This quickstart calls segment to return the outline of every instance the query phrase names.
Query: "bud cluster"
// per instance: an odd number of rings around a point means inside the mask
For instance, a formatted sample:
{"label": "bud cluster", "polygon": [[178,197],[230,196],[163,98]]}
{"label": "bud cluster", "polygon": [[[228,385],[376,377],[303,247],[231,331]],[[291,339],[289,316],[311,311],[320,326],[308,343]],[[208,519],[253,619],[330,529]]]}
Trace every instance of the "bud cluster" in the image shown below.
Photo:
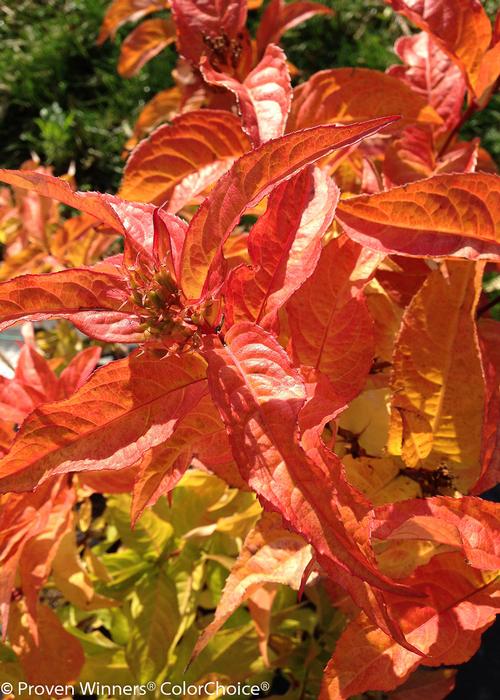
{"label": "bud cluster", "polygon": [[130,281],[132,292],[130,299],[138,309],[138,314],[141,319],[141,329],[144,333],[146,340],[154,341],[174,352],[186,348],[198,345],[200,332],[212,332],[217,324],[220,316],[220,303],[210,300],[194,307],[186,306],[184,296],[167,268],[163,267],[147,277],[143,271],[133,269],[130,273]]}

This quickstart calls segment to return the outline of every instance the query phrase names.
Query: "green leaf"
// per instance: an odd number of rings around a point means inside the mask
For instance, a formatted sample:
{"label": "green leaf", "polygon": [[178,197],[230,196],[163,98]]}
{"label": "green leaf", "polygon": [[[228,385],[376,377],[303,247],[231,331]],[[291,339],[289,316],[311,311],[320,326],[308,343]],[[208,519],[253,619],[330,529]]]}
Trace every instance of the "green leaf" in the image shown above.
{"label": "green leaf", "polygon": [[161,680],[168,664],[169,651],[181,621],[177,597],[177,592],[174,581],[164,570],[160,569],[154,575],[148,574],[143,577],[132,593],[130,608],[130,637],[126,652],[126,658],[130,668],[136,679],[141,683],[153,680]]}

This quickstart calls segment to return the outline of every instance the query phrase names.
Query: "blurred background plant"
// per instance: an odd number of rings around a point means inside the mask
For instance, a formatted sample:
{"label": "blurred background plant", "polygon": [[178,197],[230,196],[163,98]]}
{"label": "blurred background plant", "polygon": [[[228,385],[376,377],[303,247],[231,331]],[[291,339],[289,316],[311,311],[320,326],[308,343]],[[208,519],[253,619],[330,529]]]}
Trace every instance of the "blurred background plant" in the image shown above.
{"label": "blurred background plant", "polygon": [[[175,61],[175,48],[169,47],[151,61],[132,79],[122,79],[116,70],[120,44],[131,28],[130,24],[124,26],[113,41],[97,47],[96,38],[109,0],[0,0],[0,126],[2,137],[0,144],[0,165],[15,168],[35,151],[43,163],[53,165],[57,175],[66,172],[72,161],[76,164],[76,179],[80,188],[114,192],[118,188],[123,166],[121,153],[140,109],[154,94],[172,84],[170,73]],[[283,45],[291,61],[302,71],[301,80],[318,70],[338,66],[364,66],[382,70],[395,61],[392,45],[397,37],[410,31],[410,27],[380,0],[324,0],[337,13],[331,17],[316,17],[287,33]],[[484,145],[500,163],[500,96],[496,95],[487,110],[474,116],[463,134],[468,137],[480,135]],[[492,17],[498,5],[497,0],[486,0],[485,5]]]}

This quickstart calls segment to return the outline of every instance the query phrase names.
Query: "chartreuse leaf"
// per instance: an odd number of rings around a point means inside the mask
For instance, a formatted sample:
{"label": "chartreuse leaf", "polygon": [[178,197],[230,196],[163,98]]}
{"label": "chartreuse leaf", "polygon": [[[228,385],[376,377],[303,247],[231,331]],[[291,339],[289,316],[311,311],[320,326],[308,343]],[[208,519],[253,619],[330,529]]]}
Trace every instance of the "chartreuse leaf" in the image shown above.
{"label": "chartreuse leaf", "polygon": [[264,666],[258,650],[257,637],[253,623],[251,622],[243,626],[220,631],[211,641],[204,650],[188,669],[185,675],[186,682],[193,682],[205,678],[210,674],[215,674],[220,677],[235,680],[253,679],[251,683],[255,682],[256,676],[264,670]]}
{"label": "chartreuse leaf", "polygon": [[174,528],[168,520],[157,513],[155,508],[146,510],[142,517],[132,530],[130,526],[130,496],[126,494],[117,494],[108,499],[108,507],[110,518],[116,527],[122,543],[136,552],[146,560],[153,561],[159,558],[173,538]]}
{"label": "chartreuse leaf", "polygon": [[137,680],[142,683],[162,677],[168,664],[168,654],[177,632],[181,620],[175,583],[166,568],[163,566],[146,574],[136,585],[130,597],[130,637],[126,651],[127,662]]}

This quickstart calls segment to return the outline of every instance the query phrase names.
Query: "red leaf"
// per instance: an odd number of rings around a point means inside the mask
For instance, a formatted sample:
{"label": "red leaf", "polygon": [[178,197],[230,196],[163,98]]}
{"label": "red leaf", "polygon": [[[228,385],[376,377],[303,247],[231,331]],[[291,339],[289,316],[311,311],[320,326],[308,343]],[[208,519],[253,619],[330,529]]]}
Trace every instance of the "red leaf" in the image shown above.
{"label": "red leaf", "polygon": [[231,166],[234,161],[249,149],[250,145],[237,117],[227,112],[212,110],[202,110],[184,114],[175,119],[172,124],[160,127],[134,150],[127,162],[119,195],[127,199],[151,202],[162,205],[170,201],[169,211],[178,211],[194,197],[219,178]]}
{"label": "red leaf", "polygon": [[89,214],[123,234],[124,229],[121,221],[110,205],[106,196],[96,192],[74,192],[67,181],[46,174],[31,170],[10,170],[0,169],[0,180],[13,186],[30,190],[34,190],[44,197],[49,197]]}
{"label": "red leaf", "polygon": [[387,74],[402,79],[416,92],[423,96],[428,104],[430,104],[443,119],[447,128],[451,129],[459,120],[464,100],[466,89],[465,81],[459,68],[451,60],[435,40],[424,31],[415,35],[400,37],[395,44],[395,52],[405,65],[393,65],[387,70]]}
{"label": "red leaf", "polygon": [[394,601],[390,612],[397,614],[409,641],[424,650],[427,655],[421,658],[392,641],[387,635],[370,624],[363,613],[346,628],[336,645],[334,655],[326,668],[320,700],[344,700],[368,690],[391,690],[403,683],[411,672],[421,663],[434,666],[464,663],[477,650],[482,632],[493,623],[498,605],[495,600],[498,596],[498,583],[491,575],[484,577],[478,572],[466,568],[461,555],[445,554],[433,558],[429,564],[420,568],[406,582],[413,581],[418,588],[429,595],[429,603],[420,607],[407,603]]}
{"label": "red leaf", "polygon": [[407,85],[398,79],[375,70],[360,68],[341,68],[321,71],[315,74],[306,82],[295,88],[291,111],[287,127],[289,131],[315,126],[319,123],[332,123],[343,124],[389,114],[399,114],[403,118],[391,130],[398,130],[410,123],[417,121],[439,126],[442,122],[441,118],[422,96],[416,93]]}
{"label": "red leaf", "polygon": [[61,397],[65,398],[70,396],[87,382],[90,376],[95,369],[101,356],[101,348],[93,346],[85,349],[76,355],[62,372],[59,378]]}
{"label": "red leaf", "polygon": [[420,28],[430,33],[453,59],[464,73],[470,85],[474,90],[484,55],[490,45],[492,34],[492,28],[488,17],[479,0],[455,0],[453,4],[446,0],[386,0],[395,10],[406,17]]}
{"label": "red leaf", "polygon": [[137,74],[144,65],[158,54],[167,46],[176,41],[175,26],[172,19],[150,19],[142,23],[129,34],[122,45],[118,65],[118,73],[125,78],[129,78]]}
{"label": "red leaf", "polygon": [[375,251],[422,257],[454,256],[474,260],[481,259],[500,261],[500,178],[486,173],[440,175],[373,195],[363,195],[340,201],[337,210],[337,217],[346,233],[357,242]]}
{"label": "red leaf", "polygon": [[227,40],[236,39],[245,26],[247,14],[247,0],[221,0],[216,4],[211,0],[172,0],[172,11],[175,19],[177,30],[177,48],[180,54],[197,64],[200,58],[208,49],[206,38],[226,37]]}
{"label": "red leaf", "polygon": [[218,183],[207,200],[201,205],[191,223],[186,237],[183,254],[181,284],[187,297],[198,298],[204,290],[212,289],[221,283],[221,268],[220,261],[222,246],[246,209],[254,205],[282,181],[289,178],[307,165],[313,163],[332,151],[355,143],[375,133],[395,120],[393,116],[344,127],[322,126],[290,134],[267,143],[242,157]]}
{"label": "red leaf", "polygon": [[272,44],[267,47],[265,54],[260,62],[245,79],[243,83],[228,75],[217,71],[212,67],[206,58],[202,59],[200,66],[205,81],[213,85],[224,87],[231,91],[236,97],[243,125],[243,129],[248,135],[253,145],[257,146],[269,140],[283,135],[291,103],[292,96],[290,78],[284,52],[278,47]]}
{"label": "red leaf", "polygon": [[24,320],[38,321],[53,318],[65,318],[71,320],[78,328],[91,337],[110,342],[136,342],[144,337],[139,328],[140,319],[133,315],[133,306],[128,300],[130,291],[120,276],[88,269],[71,269],[55,273],[38,275],[23,275],[0,284],[0,330],[4,330]]}
{"label": "red leaf", "polygon": [[10,451],[0,462],[0,492],[31,490],[51,476],[76,471],[103,469],[115,470],[127,468],[137,462],[147,450],[165,441],[172,433],[178,421],[186,415],[206,389],[204,381],[206,363],[195,354],[169,357],[159,361],[146,355],[140,356],[136,352],[125,359],[108,364],[95,372],[87,383],[68,399],[37,408],[23,424]]}
{"label": "red leaf", "polygon": [[484,570],[500,569],[500,540],[498,536],[500,524],[500,506],[477,498],[465,497],[458,499],[447,497],[436,497],[423,499],[414,499],[377,507],[374,511],[372,534],[375,539],[387,541],[396,540],[427,540],[461,550],[470,566]]}
{"label": "red leaf", "polygon": [[312,17],[319,14],[331,15],[334,11],[318,2],[311,2],[307,0],[301,0],[291,3],[287,3],[283,0],[272,0],[267,6],[262,16],[257,32],[257,44],[259,55],[263,54],[267,46],[272,43],[278,43],[281,37],[285,32]]}
{"label": "red leaf", "polygon": [[226,301],[225,313],[229,324],[243,320],[253,320],[266,329],[274,325],[278,311],[293,293],[315,269],[321,250],[321,238],[331,222],[338,198],[338,192],[332,180],[319,169],[310,166],[294,177],[277,187],[270,196],[267,210],[252,228],[248,240],[248,250],[253,267],[240,266],[229,275],[225,291]]}
{"label": "red leaf", "polygon": [[293,355],[297,364],[312,367],[328,377],[335,392],[341,402],[346,403],[353,399],[363,387],[374,358],[374,336],[373,325],[363,293],[364,286],[380,261],[379,255],[366,254],[358,245],[344,237],[331,241],[323,250],[316,270],[290,300],[286,307],[290,326]]}
{"label": "red leaf", "polygon": [[370,584],[378,588],[400,591],[398,585],[386,578],[376,569],[368,541],[368,533],[361,524],[369,506],[368,502],[346,483],[340,462],[329,452],[328,464],[313,461],[299,445],[297,430],[298,413],[305,400],[305,389],[300,377],[291,366],[289,358],[274,338],[258,327],[248,323],[241,323],[232,327],[225,337],[223,347],[205,351],[209,362],[208,376],[211,392],[225,422],[234,456],[243,477],[257,494],[265,509],[280,512],[287,527],[301,535],[314,547],[317,559],[329,575],[347,589],[358,605],[367,610],[380,626],[405,643],[396,623],[386,616],[383,594],[370,588]]}

